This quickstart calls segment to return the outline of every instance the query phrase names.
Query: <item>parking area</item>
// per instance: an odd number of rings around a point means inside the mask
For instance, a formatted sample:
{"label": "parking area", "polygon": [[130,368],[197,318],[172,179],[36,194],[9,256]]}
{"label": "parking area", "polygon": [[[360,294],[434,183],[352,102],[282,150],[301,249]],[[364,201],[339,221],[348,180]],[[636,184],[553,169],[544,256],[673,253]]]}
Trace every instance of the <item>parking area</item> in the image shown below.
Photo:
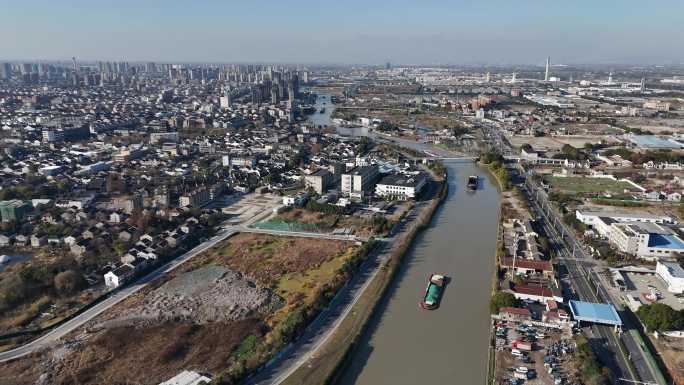
{"label": "parking area", "polygon": [[571,332],[556,329],[533,326],[529,324],[509,321],[496,321],[495,325],[496,343],[496,384],[528,384],[532,385],[553,384],[570,384],[575,383],[576,375],[576,369],[572,361],[572,357],[575,347]]}
{"label": "parking area", "polygon": [[[654,274],[647,274],[631,273],[627,272],[622,274],[626,277],[626,291],[620,292],[624,296],[630,296],[637,299],[642,304],[647,304],[657,302],[667,304],[676,310],[680,310],[684,309],[684,297],[678,296],[667,291],[664,281]],[[635,310],[633,306],[626,300],[627,304]],[[612,289],[617,291],[617,288]]]}

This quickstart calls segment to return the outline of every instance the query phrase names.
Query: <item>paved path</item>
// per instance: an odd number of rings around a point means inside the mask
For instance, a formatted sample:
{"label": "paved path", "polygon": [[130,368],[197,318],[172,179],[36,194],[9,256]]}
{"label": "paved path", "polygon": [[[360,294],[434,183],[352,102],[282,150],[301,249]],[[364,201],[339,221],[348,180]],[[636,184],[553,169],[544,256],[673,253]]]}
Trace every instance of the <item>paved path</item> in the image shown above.
{"label": "paved path", "polygon": [[241,232],[251,233],[268,234],[280,236],[285,236],[309,238],[327,239],[331,240],[350,241],[367,241],[369,237],[361,237],[353,235],[340,235],[329,233],[304,232],[300,231],[274,230],[254,228],[254,227],[241,226],[240,229]]}

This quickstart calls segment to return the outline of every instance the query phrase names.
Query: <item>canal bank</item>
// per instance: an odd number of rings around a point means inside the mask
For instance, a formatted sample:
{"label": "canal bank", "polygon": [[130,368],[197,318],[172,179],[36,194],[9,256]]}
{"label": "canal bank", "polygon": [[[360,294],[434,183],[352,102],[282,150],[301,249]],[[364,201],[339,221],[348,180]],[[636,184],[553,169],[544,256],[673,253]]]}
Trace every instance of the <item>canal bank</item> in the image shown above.
{"label": "canal bank", "polygon": [[366,287],[349,312],[322,345],[316,348],[306,365],[301,365],[289,374],[285,380],[281,382],[277,379],[272,383],[293,384],[326,384],[333,383],[343,372],[348,360],[352,356],[368,323],[369,318],[373,315],[381,299],[386,292],[395,275],[398,267],[416,235],[429,224],[434,213],[446,196],[448,187],[447,183],[440,178],[431,184],[429,191],[430,199],[418,201],[402,222],[396,224],[392,232],[393,237],[378,241],[377,245],[382,245],[375,259],[376,272],[368,282]]}
{"label": "canal bank", "polygon": [[[491,291],[491,278],[494,270],[493,257],[496,247],[499,201],[497,188],[489,173],[472,163],[446,163],[449,175],[447,196],[424,231],[418,234],[405,256],[378,307],[371,317],[365,330],[346,361],[346,365],[334,383],[343,385],[388,383],[397,384],[438,383],[483,383],[487,375],[489,328],[489,315],[488,304]],[[418,303],[424,291],[428,275],[433,272],[445,274],[450,278],[440,308],[434,311],[420,310]],[[467,175],[479,175],[483,181],[477,192],[467,192],[465,186]]]}

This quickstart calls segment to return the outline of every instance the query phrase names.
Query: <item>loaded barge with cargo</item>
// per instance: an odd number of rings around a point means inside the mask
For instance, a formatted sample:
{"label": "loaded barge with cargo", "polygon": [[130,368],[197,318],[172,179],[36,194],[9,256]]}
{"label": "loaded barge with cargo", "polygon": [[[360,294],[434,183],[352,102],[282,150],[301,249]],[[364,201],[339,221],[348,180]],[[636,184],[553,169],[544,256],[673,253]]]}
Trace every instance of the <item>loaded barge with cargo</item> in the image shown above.
{"label": "loaded barge with cargo", "polygon": [[473,191],[477,190],[478,184],[478,176],[474,175],[472,175],[468,177],[467,182],[467,187],[468,189]]}
{"label": "loaded barge with cargo", "polygon": [[432,310],[436,309],[439,305],[443,292],[445,281],[445,276],[433,273],[429,278],[428,285],[427,285],[423,299],[420,303],[420,306],[424,309],[428,310]]}

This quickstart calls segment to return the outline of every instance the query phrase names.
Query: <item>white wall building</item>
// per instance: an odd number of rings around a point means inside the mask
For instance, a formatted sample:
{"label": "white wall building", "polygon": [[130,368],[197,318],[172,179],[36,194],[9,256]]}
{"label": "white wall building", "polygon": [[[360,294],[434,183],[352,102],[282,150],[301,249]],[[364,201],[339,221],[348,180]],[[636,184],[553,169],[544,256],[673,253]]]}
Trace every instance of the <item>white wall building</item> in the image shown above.
{"label": "white wall building", "polygon": [[372,188],[379,173],[378,165],[372,165],[370,166],[357,167],[342,175],[341,184],[341,192],[349,196],[353,196],[365,192],[371,191]]}
{"label": "white wall building", "polygon": [[614,222],[610,226],[607,236],[608,240],[621,251],[628,254],[634,255],[640,258],[650,260],[658,260],[664,257],[672,257],[684,252],[684,241],[677,237],[672,230],[657,224],[651,223],[637,223],[639,222],[626,223]]}
{"label": "white wall building", "polygon": [[663,224],[675,224],[677,223],[672,217],[664,215],[654,215],[639,213],[622,212],[600,211],[576,210],[576,218],[583,223],[590,226],[593,226],[596,219],[600,217],[606,217],[618,222],[645,222]]}
{"label": "white wall building", "polygon": [[307,202],[308,198],[308,194],[304,193],[297,193],[299,194],[288,196],[284,196],[282,201],[284,206],[290,207],[291,206],[300,207],[302,206]]}
{"label": "white wall building", "polygon": [[403,175],[392,175],[385,177],[377,183],[375,190],[375,195],[382,197],[387,197],[392,199],[403,200],[414,199],[422,190],[426,183],[426,179],[425,175],[420,174],[418,175],[408,177]]}
{"label": "white wall building", "polygon": [[110,289],[114,289],[125,283],[134,273],[134,269],[131,265],[123,264],[115,269],[108,272],[104,274],[104,278],[106,287]]}
{"label": "white wall building", "polygon": [[656,268],[656,275],[662,279],[667,284],[668,288],[667,288],[671,293],[682,294],[684,293],[684,270],[677,262],[664,262],[658,261]]}
{"label": "white wall building", "polygon": [[207,384],[211,383],[211,377],[194,371],[189,371],[185,370],[180,373],[172,378],[166,381],[160,383],[159,385],[194,385]]}

